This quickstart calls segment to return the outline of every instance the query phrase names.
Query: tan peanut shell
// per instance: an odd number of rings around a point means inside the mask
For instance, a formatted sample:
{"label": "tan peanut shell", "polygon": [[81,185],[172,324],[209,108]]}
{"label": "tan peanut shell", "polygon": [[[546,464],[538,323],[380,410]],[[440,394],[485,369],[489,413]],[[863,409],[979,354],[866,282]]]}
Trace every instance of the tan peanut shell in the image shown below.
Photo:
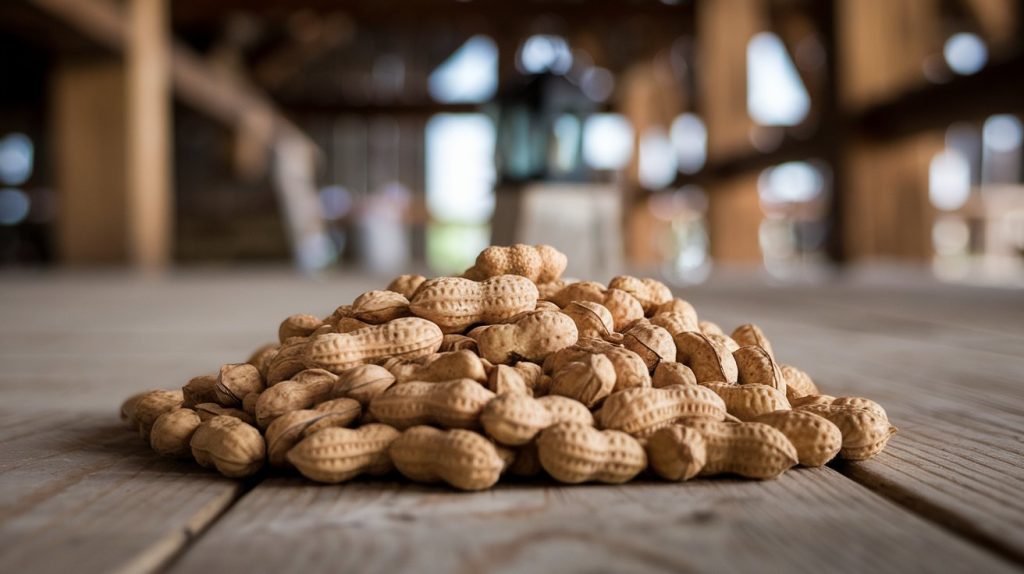
{"label": "tan peanut shell", "polygon": [[568,284],[546,298],[548,300],[563,308],[567,306],[573,301],[585,301],[601,303],[605,300],[605,293],[606,287],[599,283],[591,281],[580,281]]}
{"label": "tan peanut shell", "polygon": [[547,311],[531,311],[521,315],[512,323],[488,326],[480,331],[476,337],[481,357],[495,364],[523,360],[540,363],[550,354],[576,343],[578,336],[576,325],[569,317],[559,312]]}
{"label": "tan peanut shell", "polygon": [[368,406],[372,399],[390,388],[396,381],[395,377],[384,367],[377,365],[360,365],[344,371],[340,373],[332,391],[332,396],[352,398],[364,406]]}
{"label": "tan peanut shell", "polygon": [[760,346],[751,345],[741,347],[731,353],[737,365],[737,383],[742,384],[761,384],[773,387],[783,393],[786,393],[786,383],[781,370],[769,352]]}
{"label": "tan peanut shell", "polygon": [[241,410],[250,416],[254,422],[255,421],[256,405],[263,392],[253,392],[255,393],[250,393],[243,398]]}
{"label": "tan peanut shell", "polygon": [[651,469],[662,478],[673,481],[686,481],[696,476],[704,468],[707,458],[704,436],[694,428],[674,424],[658,430],[646,440],[645,448]]}
{"label": "tan peanut shell", "polygon": [[325,428],[306,437],[287,453],[286,458],[304,476],[314,481],[333,484],[344,482],[363,474],[378,476],[386,474],[393,468],[388,450],[401,433],[385,424],[366,424],[356,429],[338,428]]}
{"label": "tan peanut shell", "polygon": [[478,351],[476,340],[467,336],[459,334],[445,334],[442,340],[442,343],[439,349],[440,352],[452,352],[462,350],[468,350],[477,353]]}
{"label": "tan peanut shell", "polygon": [[252,365],[257,368],[262,378],[266,381],[270,362],[277,353],[279,348],[279,344],[274,343],[263,345],[254,351],[245,362]]}
{"label": "tan peanut shell", "polygon": [[830,404],[800,406],[799,410],[809,412],[826,418],[838,427],[842,435],[842,447],[839,453],[840,457],[849,460],[866,460],[881,452],[897,429],[889,423],[886,418],[871,410],[849,406]]}
{"label": "tan peanut shell", "polygon": [[325,428],[341,428],[350,426],[360,418],[361,406],[353,399],[336,399],[321,404],[315,409],[305,409],[288,412],[274,420],[266,429],[265,436],[267,447],[268,462],[273,466],[286,466],[286,454],[303,438]]}
{"label": "tan peanut shell", "polygon": [[780,370],[786,383],[786,393],[791,402],[796,399],[806,396],[820,394],[820,391],[811,378],[807,373],[791,365],[784,365],[780,365]]}
{"label": "tan peanut shell", "polygon": [[404,431],[390,446],[389,453],[395,468],[402,474],[413,481],[427,483],[442,481],[456,488],[464,490],[479,490],[489,488],[497,482],[507,463],[511,461],[511,451],[499,447],[478,433],[460,429],[445,431],[426,426],[415,426]]}
{"label": "tan peanut shell", "polygon": [[565,422],[577,422],[583,424],[593,425],[593,416],[584,404],[569,398],[555,395],[538,398],[519,394],[503,394],[496,397],[489,402],[481,414],[481,423],[487,435],[503,445],[520,446],[532,441],[540,431],[554,424]]}
{"label": "tan peanut shell", "polygon": [[650,371],[654,370],[661,361],[676,361],[676,348],[671,334],[666,330],[645,320],[636,322],[632,327],[623,334],[623,346],[639,355]]}
{"label": "tan peanut shell", "polygon": [[723,347],[712,342],[705,334],[693,332],[680,332],[673,336],[677,351],[676,360],[688,366],[694,374],[698,383],[715,381],[736,382],[738,378],[738,368],[732,354]]}
{"label": "tan peanut shell", "polygon": [[556,281],[561,275],[567,264],[566,256],[549,245],[531,245],[518,244],[507,247],[491,246],[482,251],[478,256],[474,265],[466,271],[465,276],[470,279],[479,280],[507,274],[523,276],[535,283],[545,283]]}
{"label": "tan peanut shell", "polygon": [[344,334],[337,333],[327,334],[310,339],[304,352],[304,360],[307,368],[322,368],[336,374],[361,364],[392,357],[409,359],[432,354],[439,348],[443,336],[438,326],[428,321],[417,317],[398,318],[381,325],[368,327]]}
{"label": "tan peanut shell", "polygon": [[562,279],[558,279],[550,282],[538,283],[537,286],[540,299],[550,303],[550,297],[552,297],[567,285],[569,282]]}
{"label": "tan peanut shell", "polygon": [[725,403],[728,413],[743,421],[748,421],[760,415],[778,410],[790,409],[790,405],[784,394],[775,388],[764,385],[741,385],[732,383],[712,382],[700,383],[718,394]]}
{"label": "tan peanut shell", "polygon": [[217,376],[213,375],[200,375],[191,379],[182,387],[184,407],[191,408],[198,404],[217,401],[216,389],[217,381]]}
{"label": "tan peanut shell", "polygon": [[572,301],[562,309],[563,313],[570,317],[576,325],[579,337],[594,338],[600,338],[614,332],[614,322],[610,311],[599,303],[588,301]]}
{"label": "tan peanut shell", "polygon": [[616,379],[614,367],[610,360],[605,356],[600,354],[588,354],[583,356],[578,360],[566,364],[554,373],[548,392],[552,395],[567,397],[576,400],[588,407],[594,407],[610,395],[614,388]]}
{"label": "tan peanut shell", "polygon": [[616,331],[621,332],[627,329],[631,326],[638,320],[644,318],[644,310],[641,304],[634,296],[627,292],[619,289],[610,288],[604,291],[604,295],[600,303],[607,308],[612,315],[615,329]]}
{"label": "tan peanut shell", "polygon": [[705,335],[713,335],[726,336],[726,334],[722,328],[715,322],[704,320],[698,322],[699,331]]}
{"label": "tan peanut shell", "polygon": [[390,282],[386,289],[403,295],[407,299],[411,299],[417,290],[426,280],[425,276],[413,274],[405,274],[397,277]]}
{"label": "tan peanut shell", "polygon": [[651,317],[650,322],[664,329],[674,337],[676,334],[684,332],[699,332],[698,324],[695,316],[691,317],[683,313],[673,311],[658,313]]}
{"label": "tan peanut shell", "polygon": [[518,477],[535,477],[540,475],[545,471],[540,463],[536,442],[532,441],[520,447],[514,449],[514,459],[511,464],[508,464],[505,470],[505,474]]}
{"label": "tan peanut shell", "polygon": [[533,390],[531,385],[524,376],[523,372],[513,366],[505,365],[497,365],[490,373],[486,383],[486,387],[496,394],[514,394],[525,395],[531,397],[533,396]]}
{"label": "tan peanut shell", "polygon": [[662,388],[675,385],[697,385],[696,378],[692,370],[684,364],[670,361],[664,361],[658,364],[651,377],[651,383],[654,388]]}
{"label": "tan peanut shell", "polygon": [[181,406],[183,399],[183,394],[180,390],[155,390],[144,393],[130,406],[128,422],[134,421],[136,427],[144,440],[149,441],[152,427],[158,417],[166,412]]}
{"label": "tan peanut shell", "polygon": [[159,416],[153,424],[150,434],[150,444],[153,450],[161,456],[177,458],[191,458],[191,453],[190,441],[194,432],[202,422],[197,414],[190,408],[175,408]]}
{"label": "tan peanut shell", "polygon": [[652,314],[656,307],[672,300],[671,290],[661,282],[651,278],[639,278],[627,275],[614,277],[608,284],[609,289],[618,289],[628,293],[637,299],[646,314]]}
{"label": "tan peanut shell", "polygon": [[765,335],[761,328],[753,324],[746,324],[738,326],[732,333],[730,337],[734,340],[741,346],[755,346],[760,347],[766,351],[774,361],[775,355],[771,343]]}
{"label": "tan peanut shell", "polygon": [[410,310],[415,315],[432,321],[445,333],[461,333],[472,325],[479,323],[490,324],[506,321],[519,314],[534,309],[538,298],[537,288],[529,279],[516,275],[500,275],[479,282],[464,278],[443,277],[426,281],[417,291],[410,303]]}
{"label": "tan peanut shell", "polygon": [[409,300],[402,294],[389,290],[368,291],[355,299],[352,304],[352,315],[354,319],[372,325],[380,324],[410,315]]}
{"label": "tan peanut shell", "polygon": [[191,451],[197,463],[206,468],[214,468],[224,476],[236,478],[254,474],[263,466],[266,453],[264,438],[256,428],[234,417],[216,416],[202,423],[193,434],[191,441]]}
{"label": "tan peanut shell", "polygon": [[537,439],[538,456],[543,467],[550,476],[563,483],[576,484],[591,481],[619,484],[629,481],[647,467],[647,456],[641,444],[628,434],[613,430],[599,430],[589,425],[572,422],[567,422],[554,425],[542,431]]}
{"label": "tan peanut shell", "polygon": [[254,416],[238,408],[224,407],[216,403],[202,403],[195,406],[194,410],[203,422],[218,416],[225,416],[237,418],[247,424],[255,426],[256,424]]}
{"label": "tan peanut shell", "polygon": [[307,408],[329,399],[332,395],[338,377],[330,372],[320,369],[309,369],[296,374],[292,380],[282,382],[262,392],[255,406],[255,418],[260,428],[265,428],[276,418],[287,412]]}
{"label": "tan peanut shell", "polygon": [[143,392],[131,395],[123,401],[119,411],[121,419],[129,429],[138,430],[138,421],[136,409],[138,403],[148,392]]}
{"label": "tan peanut shell", "polygon": [[704,387],[694,385],[690,386],[674,386],[663,388],[634,388],[614,393],[606,400],[597,417],[600,428],[619,430],[637,437],[644,437],[681,419],[688,418],[703,418],[711,420],[724,420],[726,413],[726,403],[713,391]]}
{"label": "tan peanut shell", "polygon": [[290,379],[294,375],[307,368],[304,361],[304,353],[308,338],[304,337],[293,337],[282,343],[275,354],[270,360],[266,369],[266,386],[269,387],[281,381]]}
{"label": "tan peanut shell", "polygon": [[700,431],[705,440],[706,462],[698,475],[709,476],[721,474],[734,474],[748,478],[761,479],[775,478],[796,464],[798,460],[796,448],[782,432],[766,424],[753,422],[745,423],[718,422],[696,419],[685,423]]}
{"label": "tan peanut shell", "polygon": [[810,467],[822,466],[834,458],[839,452],[842,446],[842,433],[837,426],[825,418],[808,411],[796,410],[781,410],[756,416],[752,421],[767,424],[783,433],[796,448],[799,464]]}
{"label": "tan peanut shell", "polygon": [[576,345],[567,348],[553,354],[544,362],[544,370],[549,373],[555,372],[567,363],[579,360],[589,354],[602,354],[611,361],[615,372],[615,385],[612,392],[635,387],[651,387],[651,377],[646,365],[639,355],[623,347],[597,339],[580,339]]}
{"label": "tan peanut shell", "polygon": [[733,353],[741,347],[737,342],[727,335],[721,335],[713,333],[704,335],[717,346],[725,349],[729,353]]}
{"label": "tan peanut shell", "polygon": [[323,324],[322,320],[315,316],[307,314],[296,314],[288,317],[281,322],[278,331],[279,342],[283,343],[290,338],[295,337],[307,337]]}
{"label": "tan peanut shell", "polygon": [[223,365],[220,370],[214,391],[219,404],[228,407],[240,407],[244,397],[251,392],[261,392],[264,388],[263,380],[257,368],[247,363]]}
{"label": "tan peanut shell", "polygon": [[395,372],[397,382],[402,383],[412,381],[435,382],[466,378],[481,382],[487,380],[487,375],[480,357],[473,352],[468,350],[437,354],[427,362],[401,373]]}
{"label": "tan peanut shell", "polygon": [[888,421],[888,416],[884,408],[875,401],[862,397],[841,396],[836,398],[831,401],[831,405],[839,407],[846,407],[864,409],[872,412],[882,418]]}
{"label": "tan peanut shell", "polygon": [[700,331],[699,320],[696,310],[692,304],[685,300],[677,298],[674,298],[655,307],[652,316],[652,323],[654,317],[661,315],[670,315],[674,317],[677,325],[681,327],[678,331],[669,330],[673,335],[677,332],[684,330],[691,331]]}
{"label": "tan peanut shell", "polygon": [[496,395],[470,378],[439,383],[413,382],[395,385],[372,400],[370,404],[370,411],[378,421],[402,429],[418,425],[433,424],[447,428],[461,428],[472,429],[479,428],[479,417],[486,404]]}

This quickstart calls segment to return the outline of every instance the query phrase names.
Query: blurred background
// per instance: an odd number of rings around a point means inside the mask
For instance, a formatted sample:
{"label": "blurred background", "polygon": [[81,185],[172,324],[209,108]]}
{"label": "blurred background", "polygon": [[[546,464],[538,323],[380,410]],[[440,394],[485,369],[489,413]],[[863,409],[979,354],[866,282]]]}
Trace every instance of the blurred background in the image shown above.
{"label": "blurred background", "polygon": [[437,273],[461,272],[487,243],[552,243],[570,255],[570,275],[603,279],[620,268],[655,270],[675,284],[700,283],[715,270],[752,267],[782,281],[807,281],[866,264],[926,268],[942,281],[1024,285],[1024,191],[1021,165],[1024,106],[1024,5],[1015,0],[402,0],[7,0],[0,5],[0,261],[3,267],[128,267],[145,269],[289,264],[308,272],[340,268],[392,274],[415,268]]}

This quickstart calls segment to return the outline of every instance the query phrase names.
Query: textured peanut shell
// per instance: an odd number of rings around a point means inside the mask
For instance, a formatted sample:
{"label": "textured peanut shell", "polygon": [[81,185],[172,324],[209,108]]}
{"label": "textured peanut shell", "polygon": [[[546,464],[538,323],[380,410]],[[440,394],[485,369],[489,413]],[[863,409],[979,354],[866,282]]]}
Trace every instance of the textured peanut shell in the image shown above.
{"label": "textured peanut shell", "polygon": [[732,354],[724,348],[714,343],[706,336],[701,333],[691,332],[681,332],[673,336],[677,351],[676,360],[681,363],[686,364],[693,372],[698,383],[713,381],[736,382],[738,378],[738,368]]}
{"label": "textured peanut shell", "polygon": [[626,292],[633,296],[641,305],[645,314],[653,314],[656,307],[672,300],[671,290],[664,284],[652,278],[639,278],[631,276],[616,276],[608,284],[609,289],[618,289]]}
{"label": "textured peanut shell", "polygon": [[176,458],[191,458],[191,453],[190,441],[194,432],[202,422],[197,414],[192,409],[184,408],[175,408],[159,416],[153,424],[150,435],[150,444],[154,451],[162,456]]}
{"label": "textured peanut shell", "polygon": [[699,332],[697,320],[695,316],[691,317],[683,313],[673,311],[658,313],[651,317],[650,322],[666,330],[673,336],[679,333],[686,332]]}
{"label": "textured peanut shell", "polygon": [[644,318],[644,310],[640,302],[630,294],[619,289],[610,288],[604,291],[604,295],[600,303],[607,308],[612,315],[615,329],[616,331],[621,332],[627,329],[631,326],[638,320]]}
{"label": "textured peanut shell", "polygon": [[671,334],[663,328],[644,320],[638,322],[623,334],[623,346],[639,355],[647,367],[649,371],[653,371],[661,361],[676,361],[676,348]]}
{"label": "textured peanut shell", "polygon": [[645,448],[651,469],[662,478],[673,481],[686,481],[697,475],[705,465],[707,457],[705,442],[702,434],[694,428],[681,425],[671,425],[658,430],[646,440]]}
{"label": "textured peanut shell", "polygon": [[495,364],[506,363],[522,360],[539,363],[543,362],[548,355],[576,343],[578,336],[576,325],[569,317],[559,312],[547,311],[532,311],[523,314],[512,323],[485,327],[476,337],[481,357]]}
{"label": "textured peanut shell", "polygon": [[655,369],[651,377],[651,383],[654,388],[662,388],[675,385],[696,385],[696,378],[691,369],[685,365],[681,363],[669,361],[663,361]]}
{"label": "textured peanut shell", "polygon": [[780,365],[780,370],[786,383],[786,393],[791,402],[796,399],[807,396],[820,394],[820,391],[811,378],[807,373],[791,365],[784,365]]}
{"label": "textured peanut shell", "polygon": [[352,398],[364,406],[369,405],[373,398],[384,392],[395,383],[395,378],[386,368],[376,365],[361,365],[347,370],[338,375],[338,379],[332,391],[332,396]]}
{"label": "textured peanut shell", "polygon": [[143,393],[130,408],[128,422],[135,421],[135,425],[144,440],[149,441],[152,427],[158,417],[166,412],[181,406],[183,399],[182,390],[156,390]]}
{"label": "textured peanut shell", "polygon": [[748,478],[761,479],[770,479],[776,477],[798,463],[797,449],[782,432],[765,424],[752,422],[748,423],[733,423],[698,420],[686,421],[687,426],[691,426],[701,432],[705,440],[706,462],[698,476],[711,476],[721,474],[734,474]]}
{"label": "textured peanut shell", "polygon": [[402,373],[395,373],[397,382],[401,383],[412,381],[435,382],[466,378],[481,382],[488,378],[480,358],[474,352],[467,350],[462,350],[439,354],[426,363]]}
{"label": "textured peanut shell", "polygon": [[538,283],[537,286],[540,299],[550,303],[550,298],[554,296],[570,282],[560,279],[543,283]]}
{"label": "textured peanut shell", "polygon": [[432,354],[439,348],[443,335],[437,326],[429,321],[416,317],[398,318],[381,325],[368,327],[344,334],[334,333],[311,338],[304,351],[303,357],[307,368],[322,368],[336,374],[356,366],[390,357],[409,359]]}
{"label": "textured peanut shell", "polygon": [[184,407],[191,408],[198,404],[217,401],[216,389],[217,381],[217,375],[200,375],[191,379],[182,387]]}
{"label": "textured peanut shell", "polygon": [[548,392],[552,395],[564,396],[576,400],[588,407],[594,407],[611,394],[615,386],[616,377],[614,367],[610,360],[606,356],[599,354],[588,354],[583,356],[578,360],[566,364],[554,373]]}
{"label": "textured peanut shell", "polygon": [[600,428],[618,430],[639,437],[649,436],[656,431],[684,418],[700,418],[719,421],[724,420],[726,413],[726,403],[714,392],[704,387],[693,385],[658,388],[639,388],[629,389],[612,394],[605,402],[597,418]]}
{"label": "textured peanut shell", "polygon": [[523,276],[535,283],[545,283],[556,281],[561,275],[567,264],[567,257],[556,249],[548,245],[532,245],[516,244],[508,247],[492,246],[487,248],[479,254],[474,265],[464,275],[469,278],[479,280],[501,275],[509,274]]}
{"label": "textured peanut shell", "polygon": [[703,334],[708,335],[713,335],[726,336],[726,334],[722,328],[715,322],[704,320],[698,322],[699,331]]}
{"label": "textured peanut shell", "polygon": [[783,433],[796,448],[799,464],[810,467],[822,466],[834,458],[839,452],[842,446],[842,433],[837,426],[825,418],[808,411],[794,410],[780,410],[755,417],[752,421],[767,424]]}
{"label": "textured peanut shell", "polygon": [[442,481],[456,488],[464,490],[479,490],[488,488],[496,484],[511,455],[507,449],[502,449],[481,435],[471,431],[458,429],[445,431],[426,426],[415,426],[406,430],[390,444],[389,454],[396,469],[410,480],[426,483]]}
{"label": "textured peanut shell", "polygon": [[119,413],[121,419],[127,427],[134,430],[138,430],[138,421],[136,409],[138,403],[148,392],[142,392],[130,396],[122,402]]}
{"label": "textured peanut shell", "polygon": [[296,314],[288,317],[281,322],[278,331],[278,338],[281,343],[293,337],[307,337],[323,324],[322,320],[315,316],[307,314]]}
{"label": "textured peanut shell", "polygon": [[452,381],[437,383],[413,382],[395,385],[372,400],[370,404],[370,411],[378,421],[402,429],[419,425],[432,424],[447,428],[459,428],[474,429],[479,428],[479,417],[486,404],[496,395],[480,384],[469,379],[461,379]]}
{"label": "textured peanut shell", "polygon": [[563,422],[575,422],[593,425],[593,416],[584,404],[569,398],[555,395],[538,398],[517,394],[504,394],[496,397],[489,402],[481,414],[481,423],[487,435],[503,445],[514,446],[521,446],[533,440],[539,432],[552,425]]}
{"label": "textured peanut shell", "polygon": [[413,274],[405,274],[397,277],[390,282],[386,289],[403,295],[407,299],[411,299],[417,290],[426,280],[425,276]]}
{"label": "textured peanut shell", "polygon": [[333,484],[344,482],[362,474],[375,475],[386,475],[393,467],[388,452],[390,447],[400,434],[396,429],[382,424],[367,424],[356,429],[336,428],[323,429],[305,438],[287,453],[287,459],[303,476],[318,482]]}
{"label": "textured peanut shell", "polygon": [[476,323],[491,324],[505,321],[521,313],[535,309],[538,298],[537,288],[529,279],[515,275],[500,275],[479,282],[468,279],[455,277],[445,277],[429,280],[422,285],[411,300],[410,309],[414,315],[433,321],[444,333],[460,333]]}
{"label": "textured peanut shell", "polygon": [[[260,428],[265,428],[278,417],[290,411],[308,408],[326,400],[332,396],[335,385],[338,379],[335,375],[323,370],[317,369],[304,371],[296,376],[296,379],[282,382],[268,389],[261,394],[255,406],[255,418]],[[304,373],[314,373],[301,378],[298,376]]]}
{"label": "textured peanut shell", "polygon": [[614,332],[614,322],[611,312],[605,307],[599,303],[587,301],[572,301],[562,309],[563,313],[570,317],[576,325],[579,337],[594,338],[600,338]]}
{"label": "textured peanut shell", "polygon": [[255,426],[256,422],[254,416],[240,409],[228,407],[224,407],[216,403],[202,403],[193,408],[202,421],[206,421],[218,416],[225,416],[237,418],[247,424]]}
{"label": "textured peanut shell", "polygon": [[542,431],[537,439],[538,456],[543,467],[550,476],[563,483],[576,484],[591,481],[616,484],[628,482],[647,467],[647,456],[641,444],[628,434],[612,430],[599,430],[589,425],[569,422],[554,425]]}
{"label": "textured peanut shell", "polygon": [[651,386],[651,377],[646,365],[639,355],[623,347],[596,339],[580,339],[576,345],[567,348],[553,354],[544,361],[544,370],[549,373],[555,372],[567,363],[579,360],[589,354],[602,354],[611,361],[615,372],[615,385],[612,392],[616,392],[627,388]]}
{"label": "textured peanut shell", "polygon": [[521,371],[512,366],[506,365],[497,365],[491,372],[487,380],[486,387],[496,394],[517,394],[532,397],[534,393],[530,384],[529,384]]}
{"label": "textured peanut shell", "polygon": [[673,316],[676,323],[680,328],[678,331],[669,330],[673,335],[677,332],[684,330],[691,331],[700,331],[699,320],[695,307],[684,299],[674,298],[655,307],[652,316],[652,323],[654,318],[660,315],[668,315]]}
{"label": "textured peanut shell", "polygon": [[459,334],[445,334],[442,340],[442,343],[439,349],[440,352],[452,352],[462,350],[468,350],[477,353],[478,351],[476,340],[467,336]]}
{"label": "textured peanut shell", "polygon": [[740,346],[737,342],[727,335],[721,335],[714,333],[710,333],[705,335],[708,339],[718,346],[725,349],[728,353],[732,353],[738,350]]}
{"label": "textured peanut shell", "polygon": [[263,345],[254,351],[245,362],[252,365],[257,368],[262,378],[266,381],[269,365],[273,358],[277,354],[279,347],[277,343]]}
{"label": "textured peanut shell", "polygon": [[264,388],[264,384],[257,368],[247,363],[223,365],[220,370],[215,387],[216,402],[227,407],[240,407],[243,399],[248,394],[254,392],[261,392]]}
{"label": "textured peanut shell", "polygon": [[361,408],[357,402],[351,399],[336,399],[325,403],[314,409],[305,409],[288,412],[274,420],[266,429],[265,436],[267,445],[268,461],[272,466],[287,466],[286,454],[303,438],[324,429],[347,427],[359,419]]}
{"label": "textured peanut shell", "polygon": [[585,301],[601,303],[605,300],[605,293],[606,287],[599,283],[591,281],[582,281],[571,283],[546,298],[550,301],[563,308],[570,304],[573,301]]}
{"label": "textured peanut shell", "polygon": [[742,385],[732,383],[712,382],[700,383],[718,394],[723,400],[729,413],[742,421],[749,421],[758,416],[775,411],[789,409],[790,405],[784,394],[779,390],[769,386],[752,384]]}
{"label": "textured peanut shell", "polygon": [[753,324],[745,324],[739,326],[732,332],[731,337],[734,340],[741,346],[757,346],[763,348],[774,360],[775,356],[771,343],[765,335],[761,328]]}
{"label": "textured peanut shell", "polygon": [[891,425],[886,418],[868,409],[830,404],[819,404],[800,407],[800,410],[816,414],[829,420],[838,427],[842,435],[842,447],[838,455],[844,459],[857,461],[871,458],[883,450],[892,436],[897,432],[897,428]]}
{"label": "textured peanut shell", "polygon": [[193,456],[199,465],[208,468],[214,468],[225,476],[234,478],[249,476],[256,473],[263,466],[266,453],[264,438],[255,427],[247,424],[237,418],[224,416],[216,416],[202,423],[196,430],[190,442]]}
{"label": "textured peanut shell", "polygon": [[748,345],[735,350],[732,354],[737,366],[737,383],[742,384],[761,384],[773,387],[782,392],[786,393],[786,383],[781,370],[769,352],[762,347],[754,345]]}
{"label": "textured peanut shell", "polygon": [[403,295],[397,292],[389,290],[378,290],[364,293],[355,299],[352,304],[352,314],[355,319],[368,324],[376,325],[409,315],[409,300]]}
{"label": "textured peanut shell", "polygon": [[303,355],[308,339],[304,337],[293,337],[282,343],[277,352],[269,362],[266,371],[266,385],[269,387],[281,381],[290,379],[294,375],[306,368]]}

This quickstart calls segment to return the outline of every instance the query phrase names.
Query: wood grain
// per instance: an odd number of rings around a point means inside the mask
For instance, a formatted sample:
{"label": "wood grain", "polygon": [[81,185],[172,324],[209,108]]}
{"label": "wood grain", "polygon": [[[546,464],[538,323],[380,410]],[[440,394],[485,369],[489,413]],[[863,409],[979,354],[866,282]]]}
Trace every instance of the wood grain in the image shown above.
{"label": "wood grain", "polygon": [[817,572],[830,571],[927,572],[1013,571],[1010,566],[884,500],[827,468],[795,470],[776,481],[702,480],[684,484],[640,483],[619,487],[601,486],[559,487],[509,484],[488,492],[469,493],[397,483],[358,482],[339,487],[319,487],[293,479],[270,479],[249,493],[172,568],[172,572],[261,570],[304,573],[348,571],[391,573],[404,572],[744,572],[767,571]]}

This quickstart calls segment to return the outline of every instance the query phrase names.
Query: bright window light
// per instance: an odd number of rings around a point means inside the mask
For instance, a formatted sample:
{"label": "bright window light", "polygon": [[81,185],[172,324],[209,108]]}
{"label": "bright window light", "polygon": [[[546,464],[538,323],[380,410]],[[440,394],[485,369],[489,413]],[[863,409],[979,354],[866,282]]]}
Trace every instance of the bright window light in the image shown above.
{"label": "bright window light", "polygon": [[555,165],[560,172],[572,172],[578,164],[578,152],[581,133],[581,124],[579,118],[572,114],[562,114],[556,120],[553,126],[555,141]]}
{"label": "bright window light", "polygon": [[1012,152],[1020,148],[1022,143],[1022,123],[1016,116],[1008,114],[992,115],[985,121],[983,129],[983,140],[985,147],[993,151],[1003,153]]}
{"label": "bright window light", "polygon": [[432,116],[426,127],[426,190],[428,211],[435,220],[446,222],[479,223],[487,221],[493,213],[494,205],[493,185],[495,178],[494,156],[495,146],[495,130],[492,120],[485,115],[477,113],[455,114],[444,113]]}
{"label": "bright window light", "polygon": [[947,149],[935,155],[929,165],[929,196],[932,204],[939,209],[949,211],[956,210],[965,204],[969,197],[971,184],[970,175],[970,166],[968,160],[959,152]]}
{"label": "bright window light", "polygon": [[585,162],[594,169],[603,170],[616,170],[625,167],[631,158],[633,151],[634,130],[628,119],[619,114],[607,113],[590,115],[584,123],[583,134],[583,157]]}
{"label": "bright window light", "polygon": [[538,74],[550,71],[556,74],[565,74],[572,68],[573,58],[571,49],[563,36],[539,34],[531,36],[524,42],[519,51],[517,62],[522,71],[529,74]]}
{"label": "bright window light", "polygon": [[670,133],[671,140],[677,154],[679,171],[686,174],[693,174],[699,172],[706,160],[707,141],[707,130],[702,120],[694,114],[684,113],[675,118],[671,126]]}
{"label": "bright window light", "polygon": [[0,189],[0,225],[16,225],[22,222],[28,215],[30,208],[30,200],[27,194],[23,191],[19,189],[8,188],[6,189]]}
{"label": "bright window light", "polygon": [[31,176],[34,158],[34,147],[31,139],[26,135],[19,133],[12,133],[0,140],[0,183],[7,185],[21,185]]}
{"label": "bright window light", "polygon": [[604,102],[608,100],[614,91],[615,83],[615,79],[613,74],[609,69],[593,66],[588,68],[582,73],[580,81],[580,87],[586,97],[596,102]]}
{"label": "bright window light", "polygon": [[639,144],[638,181],[643,187],[653,190],[662,189],[674,181],[677,169],[677,155],[668,134],[665,129],[658,126],[653,126],[644,130],[641,136]]}
{"label": "bright window light", "polygon": [[943,53],[949,67],[955,72],[962,75],[971,75],[981,70],[987,62],[988,55],[985,43],[978,35],[963,32],[952,35],[946,42],[943,49]]}
{"label": "bright window light", "polygon": [[763,32],[754,36],[747,45],[747,100],[748,110],[753,120],[761,125],[790,126],[799,124],[807,115],[810,105],[810,98],[781,40],[773,33]]}
{"label": "bright window light", "polygon": [[496,44],[489,36],[477,35],[470,38],[444,62],[429,75],[428,86],[429,92],[434,99],[443,103],[478,103],[486,101],[493,97],[497,89],[498,77],[498,52]]}
{"label": "bright window light", "polygon": [[758,178],[758,189],[761,200],[764,204],[797,203],[807,202],[816,199],[824,190],[824,178],[819,169],[807,162],[787,162],[764,170]]}

